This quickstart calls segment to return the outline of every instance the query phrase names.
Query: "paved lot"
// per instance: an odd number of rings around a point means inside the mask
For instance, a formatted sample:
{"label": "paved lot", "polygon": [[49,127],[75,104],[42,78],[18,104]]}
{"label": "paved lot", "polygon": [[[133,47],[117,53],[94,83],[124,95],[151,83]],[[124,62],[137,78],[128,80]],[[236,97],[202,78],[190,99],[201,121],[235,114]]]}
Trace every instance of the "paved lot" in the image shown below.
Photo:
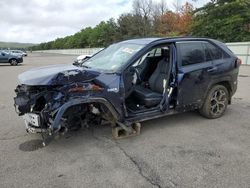
{"label": "paved lot", "polygon": [[203,118],[196,113],[192,112],[171,116],[143,123],[140,136],[114,141],[111,136],[111,129],[107,126],[94,127],[88,130],[84,129],[78,132],[71,133],[54,141],[48,147],[40,148],[39,136],[26,134],[22,118],[18,117],[14,111],[13,104],[14,89],[17,83],[17,74],[34,67],[59,63],[71,63],[75,57],[63,55],[43,55],[34,53],[24,59],[24,65],[15,67],[0,65],[0,145],[0,187],[58,187],[62,188],[71,187],[148,187],[238,187],[250,187],[250,67],[242,66],[240,73],[238,90],[233,99],[233,104],[229,107],[227,112],[221,119],[209,120]]}

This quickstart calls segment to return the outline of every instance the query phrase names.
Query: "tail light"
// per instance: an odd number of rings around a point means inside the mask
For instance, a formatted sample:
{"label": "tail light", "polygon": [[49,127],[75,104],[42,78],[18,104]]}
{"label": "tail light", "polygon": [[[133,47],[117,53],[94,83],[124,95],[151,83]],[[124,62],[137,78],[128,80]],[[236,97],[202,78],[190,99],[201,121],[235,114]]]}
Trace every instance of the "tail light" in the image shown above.
{"label": "tail light", "polygon": [[242,60],[238,58],[237,58],[235,62],[235,67],[239,67],[242,63]]}

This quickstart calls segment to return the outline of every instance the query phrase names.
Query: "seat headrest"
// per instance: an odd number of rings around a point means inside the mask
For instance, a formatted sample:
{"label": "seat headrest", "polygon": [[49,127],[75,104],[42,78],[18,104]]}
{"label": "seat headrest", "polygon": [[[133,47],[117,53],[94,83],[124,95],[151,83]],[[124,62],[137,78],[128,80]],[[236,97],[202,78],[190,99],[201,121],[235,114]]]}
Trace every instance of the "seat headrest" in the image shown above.
{"label": "seat headrest", "polygon": [[161,48],[161,53],[163,57],[169,59],[170,55],[170,51],[169,48]]}

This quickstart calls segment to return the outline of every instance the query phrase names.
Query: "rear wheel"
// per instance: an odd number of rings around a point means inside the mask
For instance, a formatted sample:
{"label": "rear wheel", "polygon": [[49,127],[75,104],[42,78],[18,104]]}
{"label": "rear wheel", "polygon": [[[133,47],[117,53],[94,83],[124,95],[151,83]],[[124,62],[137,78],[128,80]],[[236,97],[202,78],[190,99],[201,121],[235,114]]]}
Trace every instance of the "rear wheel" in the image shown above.
{"label": "rear wheel", "polygon": [[10,62],[11,65],[14,66],[18,65],[18,61],[15,59],[11,59]]}
{"label": "rear wheel", "polygon": [[207,118],[212,119],[218,118],[222,116],[225,112],[226,111],[229,99],[229,94],[227,88],[222,85],[216,85],[210,90],[207,96],[201,109],[199,109],[200,114]]}

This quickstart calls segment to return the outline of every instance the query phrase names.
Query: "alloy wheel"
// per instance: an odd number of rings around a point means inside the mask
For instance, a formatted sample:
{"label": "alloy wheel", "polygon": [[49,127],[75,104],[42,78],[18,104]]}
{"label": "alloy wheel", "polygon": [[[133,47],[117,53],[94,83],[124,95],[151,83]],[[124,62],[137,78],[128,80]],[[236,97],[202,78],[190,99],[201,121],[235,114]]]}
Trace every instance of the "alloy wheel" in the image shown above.
{"label": "alloy wheel", "polygon": [[18,64],[17,60],[13,59],[12,59],[10,63],[12,65],[16,66]]}
{"label": "alloy wheel", "polygon": [[215,91],[214,92],[212,95],[210,102],[211,106],[210,110],[211,114],[217,116],[223,113],[225,110],[227,103],[227,96],[224,90],[220,89],[219,89]]}

